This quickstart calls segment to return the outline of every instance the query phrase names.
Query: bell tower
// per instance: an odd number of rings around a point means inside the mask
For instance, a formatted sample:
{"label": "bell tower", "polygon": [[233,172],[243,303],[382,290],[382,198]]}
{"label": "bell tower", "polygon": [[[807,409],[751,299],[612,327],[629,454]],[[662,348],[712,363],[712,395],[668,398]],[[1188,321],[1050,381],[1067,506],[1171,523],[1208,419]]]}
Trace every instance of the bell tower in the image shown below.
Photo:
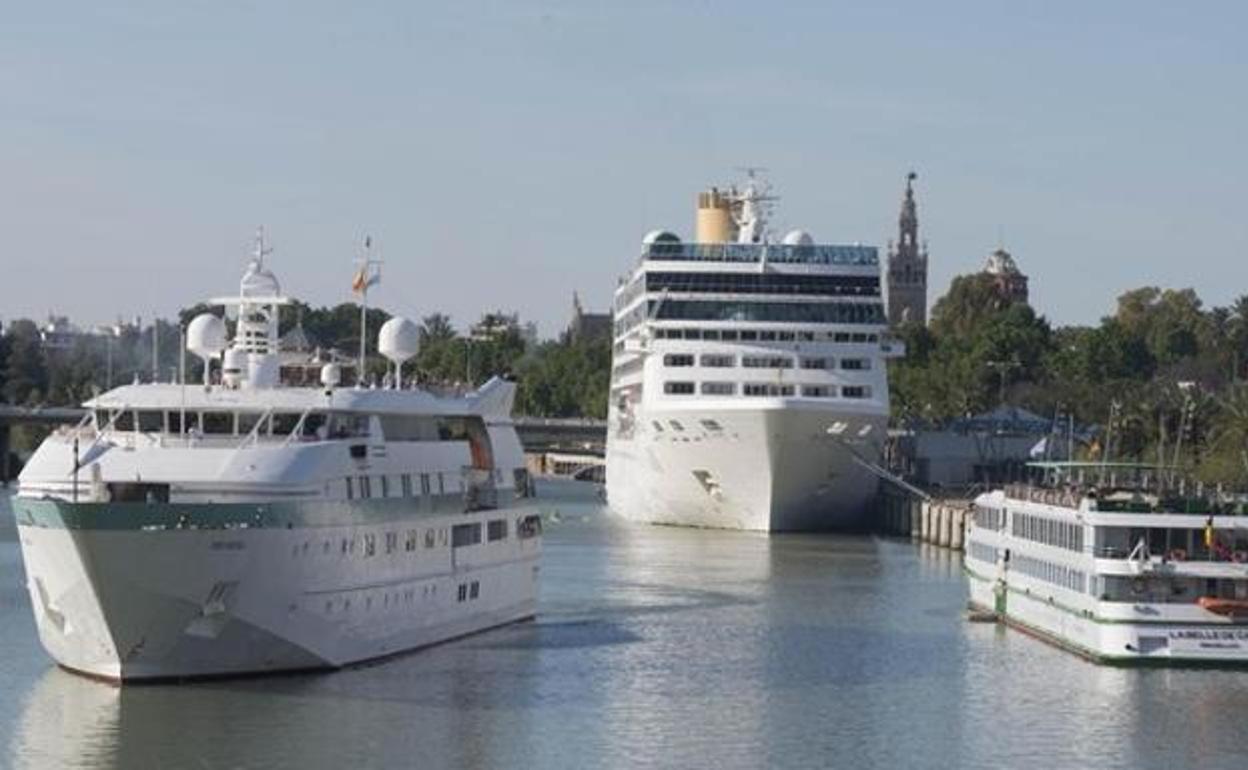
{"label": "bell tower", "polygon": [[900,213],[898,240],[889,242],[887,282],[887,307],[889,323],[894,326],[910,322],[926,324],[928,257],[926,246],[918,241],[918,218],[913,186],[917,174],[910,172],[907,177],[905,190]]}

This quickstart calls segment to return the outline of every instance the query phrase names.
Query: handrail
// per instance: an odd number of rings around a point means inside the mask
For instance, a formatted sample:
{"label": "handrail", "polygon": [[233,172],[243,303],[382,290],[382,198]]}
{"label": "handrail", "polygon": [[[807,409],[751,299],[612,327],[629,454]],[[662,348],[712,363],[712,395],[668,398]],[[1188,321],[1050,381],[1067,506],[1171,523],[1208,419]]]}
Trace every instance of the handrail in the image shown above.
{"label": "handrail", "polygon": [[282,443],[283,448],[289,445],[294,441],[295,437],[301,435],[307,418],[314,409],[310,406],[304,410],[296,424],[290,433]]}

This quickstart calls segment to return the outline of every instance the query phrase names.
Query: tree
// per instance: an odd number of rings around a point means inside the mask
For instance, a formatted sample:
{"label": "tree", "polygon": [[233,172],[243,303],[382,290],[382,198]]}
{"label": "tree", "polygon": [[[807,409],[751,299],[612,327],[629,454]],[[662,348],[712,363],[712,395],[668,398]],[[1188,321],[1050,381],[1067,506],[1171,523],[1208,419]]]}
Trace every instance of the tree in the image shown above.
{"label": "tree", "polygon": [[43,354],[39,329],[33,321],[22,319],[11,323],[6,331],[7,349],[4,371],[4,396],[7,401],[14,404],[40,403],[47,392],[47,369]]}

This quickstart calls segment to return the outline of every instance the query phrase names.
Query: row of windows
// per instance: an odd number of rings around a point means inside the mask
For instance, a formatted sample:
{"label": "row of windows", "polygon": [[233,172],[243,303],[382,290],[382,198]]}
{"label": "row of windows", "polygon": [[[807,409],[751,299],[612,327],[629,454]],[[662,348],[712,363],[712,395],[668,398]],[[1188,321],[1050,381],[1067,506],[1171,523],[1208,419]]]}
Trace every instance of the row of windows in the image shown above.
{"label": "row of windows", "polygon": [[1083,593],[1087,591],[1087,578],[1085,572],[1073,568],[1026,556],[1015,556],[1010,568],[1035,579],[1074,591]]}
{"label": "row of windows", "polygon": [[1066,522],[1028,514],[1020,513],[1016,511],[1011,518],[1011,532],[1014,536],[1031,541],[1082,553],[1084,546],[1084,526],[1071,522]]}
{"label": "row of windows", "polygon": [[[222,436],[290,437],[305,440],[345,439],[371,436],[372,415],[350,412],[278,412],[207,410],[100,410],[94,414],[98,431],[110,427],[114,431]],[[390,441],[435,441],[466,440],[470,434],[485,434],[481,418],[398,415],[377,415],[383,437]]]}
{"label": "row of windows", "polygon": [[[761,273],[664,272],[657,271],[645,273],[646,291],[663,292],[773,294],[785,294],[827,296],[878,296],[880,292],[879,278],[875,276],[790,274],[769,272]],[[633,286],[629,288],[630,299],[636,296]]]}
{"label": "row of windows", "polygon": [[[736,366],[736,356],[728,354],[704,354],[697,358],[691,354],[670,353],[663,356],[663,362],[665,367],[691,367],[698,363],[707,368],[730,368]],[[787,356],[765,355],[743,355],[740,360],[741,366],[745,368],[761,368],[792,369],[795,363],[794,358]],[[801,369],[810,370],[825,370],[835,368],[836,360],[829,357],[812,357],[802,356],[800,360]],[[840,362],[841,369],[860,371],[871,370],[871,360],[866,358],[843,358]]]}
{"label": "row of windows", "polygon": [[861,324],[885,324],[883,305],[877,302],[769,302],[678,300],[648,301],[648,314],[660,320],[681,320]]}
{"label": "row of windows", "polygon": [[[865,399],[871,397],[871,388],[867,386],[848,386],[839,387],[832,385],[802,385],[800,389],[802,397],[819,398],[834,398],[838,396],[853,399]],[[790,384],[764,383],[745,383],[741,385],[741,394],[748,396],[790,397],[795,395],[797,386]],[[728,396],[735,395],[737,391],[737,384],[732,382],[714,381],[704,381],[699,384],[702,395]],[[696,383],[689,381],[665,381],[664,386],[664,393],[668,395],[692,395],[700,391]]]}
{"label": "row of windows", "polygon": [[995,564],[998,557],[998,553],[996,548],[976,541],[971,541],[969,545],[969,554],[973,559],[990,564]]}
{"label": "row of windows", "polygon": [[978,527],[995,531],[1003,530],[1005,522],[1005,510],[994,506],[975,506],[974,513],[974,523]]}
{"label": "row of windows", "polygon": [[865,333],[800,331],[752,330],[683,328],[677,329],[660,327],[653,330],[653,336],[658,339],[718,340],[729,341],[798,341],[802,342],[829,341],[839,343],[878,343],[878,335]]}
{"label": "row of windows", "polygon": [[[431,474],[425,473],[419,474],[419,494],[413,485],[413,474],[405,473],[397,476],[398,486],[393,484],[390,476],[383,475],[373,476],[365,475],[345,477],[346,499],[367,499],[374,498],[430,496],[433,487]],[[437,494],[446,494],[445,475],[439,471],[436,475],[437,485]]]}

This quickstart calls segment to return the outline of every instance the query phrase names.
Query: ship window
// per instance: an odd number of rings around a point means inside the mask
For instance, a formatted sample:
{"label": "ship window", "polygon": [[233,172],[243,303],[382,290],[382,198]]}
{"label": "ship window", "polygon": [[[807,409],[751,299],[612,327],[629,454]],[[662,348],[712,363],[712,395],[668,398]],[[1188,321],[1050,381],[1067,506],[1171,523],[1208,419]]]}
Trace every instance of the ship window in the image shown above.
{"label": "ship window", "polygon": [[869,359],[857,358],[846,358],[841,360],[841,368],[845,370],[868,370],[872,367]]}
{"label": "ship window", "polygon": [[233,433],[233,414],[229,412],[220,412],[211,411],[203,413],[202,420],[202,429],[204,434],[209,435],[225,435]]}
{"label": "ship window", "polygon": [[270,422],[270,430],[273,435],[283,437],[289,436],[298,424],[301,414],[290,412],[284,412],[272,415]]}
{"label": "ship window", "polygon": [[679,421],[673,420],[669,420],[669,424],[673,430],[680,432],[684,430],[683,425]]}
{"label": "ship window", "polygon": [[740,339],[743,341],[753,341],[757,340],[757,332],[753,331],[740,331]]}
{"label": "ship window", "polygon": [[438,480],[439,494],[441,495],[445,494],[445,489],[444,476],[442,472],[437,472]]}
{"label": "ship window", "polygon": [[247,436],[260,425],[259,433],[263,434],[267,426],[261,425],[266,419],[266,415],[260,413],[248,412],[238,413],[238,431],[239,435]]}
{"label": "ship window", "polygon": [[720,340],[720,332],[717,330],[703,330],[702,336],[704,340]]}
{"label": "ship window", "polygon": [[170,411],[165,414],[167,430],[170,434],[178,435],[182,433],[181,411]]}
{"label": "ship window", "polygon": [[388,476],[383,474],[380,477],[381,497],[385,498],[390,496]]}
{"label": "ship window", "polygon": [[421,474],[420,478],[421,486],[421,493],[423,496],[427,496],[431,494],[430,478],[429,474]]}
{"label": "ship window", "polygon": [[722,368],[726,368],[735,366],[735,356],[731,355],[713,354],[701,355],[700,362],[703,367]]}
{"label": "ship window", "polygon": [[503,519],[489,521],[487,527],[487,539],[491,542],[507,538],[507,521]]}
{"label": "ship window", "polygon": [[366,499],[371,497],[371,478],[365,475],[357,477],[359,478],[359,483],[360,497]]}
{"label": "ship window", "polygon": [[370,557],[376,554],[376,544],[375,535],[367,532],[364,536],[364,557]]}
{"label": "ship window", "polygon": [[481,528],[480,523],[472,523],[470,524],[462,524],[453,526],[451,535],[452,543],[452,547],[461,547],[473,545],[481,543]]}
{"label": "ship window", "polygon": [[738,336],[738,332],[735,330],[721,330],[721,339],[724,341],[733,341],[737,340]]}
{"label": "ship window", "polygon": [[783,331],[778,333],[778,340],[783,341],[793,341],[795,337],[794,333],[790,332],[785,332]]}
{"label": "ship window", "polygon": [[807,385],[802,387],[802,395],[808,397],[815,397],[822,398],[831,396],[830,388],[827,386],[813,386]]}
{"label": "ship window", "polygon": [[134,414],[131,410],[118,413],[113,423],[114,429],[118,431],[134,431],[135,421]]}
{"label": "ship window", "polygon": [[694,356],[686,354],[668,354],[664,356],[664,365],[668,367],[688,367],[694,365]]}
{"label": "ship window", "polygon": [[696,340],[701,339],[701,333],[699,329],[685,329],[683,332],[684,339],[692,340]]}
{"label": "ship window", "polygon": [[467,584],[458,584],[457,601],[462,602],[466,601],[467,595]]}
{"label": "ship window", "polygon": [[736,388],[735,383],[729,382],[701,382],[701,392],[705,395],[734,395]]}
{"label": "ship window", "polygon": [[863,386],[845,386],[842,390],[843,397],[848,398],[870,398],[870,388]]}
{"label": "ship window", "polygon": [[828,358],[820,357],[803,357],[801,360],[801,368],[809,370],[821,370],[830,368],[831,362]]}
{"label": "ship window", "polygon": [[651,422],[656,432],[663,432],[663,428],[660,422],[656,420]]}
{"label": "ship window", "polygon": [[329,429],[329,437],[339,439],[368,436],[368,419],[366,415],[344,413],[335,413],[330,416]]}
{"label": "ship window", "polygon": [[417,550],[418,538],[417,530],[408,530],[405,539],[405,551],[409,552],[413,552]]}
{"label": "ship window", "polygon": [[794,386],[790,385],[779,385],[771,383],[746,383],[743,387],[743,392],[745,396],[778,397],[786,397],[794,395]]}
{"label": "ship window", "polygon": [[699,422],[707,429],[713,431],[722,431],[722,426],[716,421],[712,419],[704,419]]}
{"label": "ship window", "polygon": [[327,415],[323,413],[315,412],[309,414],[304,418],[302,435],[306,438],[323,438],[328,434],[324,431],[327,421]]}
{"label": "ship window", "polygon": [[139,431],[144,432],[163,432],[163,413],[158,411],[141,411],[137,413],[138,421]]}
{"label": "ship window", "polygon": [[695,393],[694,383],[682,381],[670,381],[664,383],[664,390],[665,394],[676,395],[687,395]]}
{"label": "ship window", "polygon": [[386,543],[386,553],[391,553],[397,549],[398,535],[394,532],[387,532],[385,537]]}
{"label": "ship window", "polygon": [[815,333],[807,331],[803,331],[798,333],[800,341],[804,341],[813,342],[815,338]]}
{"label": "ship window", "polygon": [[469,596],[470,599],[477,599],[479,595],[479,581],[472,581],[470,585],[470,589]]}
{"label": "ship window", "polygon": [[345,483],[346,495],[347,499],[354,499],[354,492],[353,481],[352,477],[345,477]]}
{"label": "ship window", "polygon": [[411,474],[407,473],[401,474],[401,492],[403,497],[412,497],[412,483]]}
{"label": "ship window", "polygon": [[434,548],[436,544],[435,537],[435,531],[431,529],[426,531],[424,541],[425,539],[425,546],[428,550]]}
{"label": "ship window", "polygon": [[834,341],[839,342],[850,342],[850,333],[838,332],[833,335]]}
{"label": "ship window", "polygon": [[524,517],[517,522],[517,534],[519,539],[530,539],[536,537],[542,533],[542,525],[540,515],[533,514]]}
{"label": "ship window", "polygon": [[435,418],[424,416],[398,415],[385,415],[380,418],[383,433],[387,441],[437,441],[439,437],[439,427]]}
{"label": "ship window", "polygon": [[759,341],[776,341],[776,333],[773,331],[760,331],[759,334]]}
{"label": "ship window", "polygon": [[793,359],[782,356],[743,356],[741,362],[743,367],[750,368],[793,368]]}

